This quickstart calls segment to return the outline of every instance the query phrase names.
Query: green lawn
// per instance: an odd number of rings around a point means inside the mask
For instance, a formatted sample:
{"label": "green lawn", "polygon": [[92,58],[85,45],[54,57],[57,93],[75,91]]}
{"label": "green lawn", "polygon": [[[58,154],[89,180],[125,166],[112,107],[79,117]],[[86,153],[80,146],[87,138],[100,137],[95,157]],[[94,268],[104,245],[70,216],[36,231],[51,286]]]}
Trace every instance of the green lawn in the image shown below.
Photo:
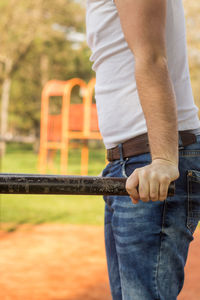
{"label": "green lawn", "polygon": [[[44,195],[0,195],[0,215],[2,228],[5,228],[10,231],[14,230],[19,224],[26,223],[36,224],[50,222],[77,224],[84,224],[103,225],[103,218],[104,202],[101,196],[66,196],[52,195],[48,196]],[[9,144],[7,150],[6,154],[1,163],[1,172],[9,173],[38,173],[37,166],[37,162],[38,158],[29,145]],[[105,152],[103,148],[101,149],[91,149],[89,163],[89,175],[97,176],[101,172],[105,165]],[[80,150],[70,150],[69,157],[69,174],[80,175]],[[59,155],[57,155],[54,173],[59,174]],[[48,174],[52,174],[52,170],[48,170]]]}

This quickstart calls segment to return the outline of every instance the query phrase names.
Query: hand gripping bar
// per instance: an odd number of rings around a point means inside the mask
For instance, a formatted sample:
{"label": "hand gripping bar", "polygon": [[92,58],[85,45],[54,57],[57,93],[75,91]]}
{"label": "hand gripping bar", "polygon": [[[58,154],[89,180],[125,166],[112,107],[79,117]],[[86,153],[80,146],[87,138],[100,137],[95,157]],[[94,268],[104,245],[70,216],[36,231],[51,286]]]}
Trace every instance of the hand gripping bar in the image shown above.
{"label": "hand gripping bar", "polygon": [[[30,174],[23,174],[1,173],[0,176],[0,194],[31,194],[72,195],[128,195],[125,187],[127,178],[105,177],[81,176],[48,175]],[[171,181],[168,191],[168,196],[174,196],[175,192],[175,183]]]}

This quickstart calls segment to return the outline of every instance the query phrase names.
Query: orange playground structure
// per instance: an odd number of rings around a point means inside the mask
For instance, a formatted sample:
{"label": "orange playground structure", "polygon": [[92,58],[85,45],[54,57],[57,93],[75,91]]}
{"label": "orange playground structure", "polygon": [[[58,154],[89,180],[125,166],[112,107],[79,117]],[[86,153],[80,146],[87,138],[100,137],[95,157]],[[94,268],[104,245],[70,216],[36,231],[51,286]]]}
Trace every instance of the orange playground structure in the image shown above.
{"label": "orange playground structure", "polygon": [[[88,140],[93,139],[98,140],[102,139],[98,126],[96,104],[92,102],[93,93],[96,80],[94,78],[90,80],[88,84],[87,84],[82,80],[77,77],[67,81],[50,80],[52,81],[47,82],[42,91],[41,108],[41,120],[40,139],[39,162],[39,173],[45,173],[47,169],[48,158],[49,154],[51,161],[58,149],[61,153],[61,174],[67,174],[68,170],[68,153],[70,140],[81,140],[81,175],[88,175],[88,159],[89,153],[88,144]],[[54,97],[57,96],[62,96],[62,102],[60,113],[54,114],[50,114],[50,97]],[[75,86],[79,86],[82,103],[71,103],[71,96],[72,90]]]}

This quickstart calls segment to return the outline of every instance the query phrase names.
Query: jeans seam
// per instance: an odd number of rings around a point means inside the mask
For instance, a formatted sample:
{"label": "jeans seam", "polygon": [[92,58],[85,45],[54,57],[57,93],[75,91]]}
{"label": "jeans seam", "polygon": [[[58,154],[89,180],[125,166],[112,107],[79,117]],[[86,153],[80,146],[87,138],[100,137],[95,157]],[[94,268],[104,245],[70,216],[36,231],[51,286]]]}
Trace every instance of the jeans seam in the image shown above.
{"label": "jeans seam", "polygon": [[[110,161],[105,167],[103,170],[102,175],[102,177],[109,177],[107,176],[111,171],[112,164]],[[105,207],[107,204],[108,209],[112,212],[113,212],[113,210],[109,204],[109,197],[111,196],[107,196],[103,195],[103,199],[105,203]],[[107,172],[104,176],[103,173],[106,168],[107,168]]]}
{"label": "jeans seam", "polygon": [[161,258],[162,244],[163,236],[163,232],[165,220],[166,204],[167,204],[165,199],[163,208],[162,225],[160,235],[160,244],[159,251],[157,259],[157,264],[155,280],[155,288],[157,296],[156,300],[160,300],[161,299],[158,291],[158,275],[159,269]]}
{"label": "jeans seam", "polygon": [[192,235],[192,230],[189,222],[190,214],[190,193],[193,191],[190,191],[191,184],[190,183],[190,177],[188,173],[187,176],[187,225],[186,223],[188,230],[189,228],[189,230]]}
{"label": "jeans seam", "polygon": [[[103,197],[105,204],[106,206],[107,204],[108,209],[110,212],[114,212],[114,210],[111,206],[109,201],[109,197],[111,196],[103,196]],[[107,200],[107,201],[106,202],[106,200]]]}
{"label": "jeans seam", "polygon": [[192,194],[192,186],[190,177],[191,177],[188,173],[187,178],[187,224],[186,224],[188,229],[192,235],[193,233],[192,227],[191,225],[189,219],[190,221],[190,211],[192,211],[192,206],[190,202],[191,202],[190,199],[190,194]]}

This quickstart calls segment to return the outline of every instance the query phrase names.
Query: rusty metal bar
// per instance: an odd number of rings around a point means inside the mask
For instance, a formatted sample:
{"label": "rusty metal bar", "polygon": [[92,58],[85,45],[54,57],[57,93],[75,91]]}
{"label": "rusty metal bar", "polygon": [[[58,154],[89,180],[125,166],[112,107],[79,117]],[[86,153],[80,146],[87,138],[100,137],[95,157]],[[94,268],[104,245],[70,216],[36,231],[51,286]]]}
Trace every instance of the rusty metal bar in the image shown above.
{"label": "rusty metal bar", "polygon": [[[125,188],[126,178],[103,177],[81,176],[74,176],[52,175],[26,174],[18,174],[0,173],[0,194],[32,194],[73,195],[128,195],[128,194]],[[173,182],[169,185],[168,196],[174,196],[175,190],[175,183]]]}

